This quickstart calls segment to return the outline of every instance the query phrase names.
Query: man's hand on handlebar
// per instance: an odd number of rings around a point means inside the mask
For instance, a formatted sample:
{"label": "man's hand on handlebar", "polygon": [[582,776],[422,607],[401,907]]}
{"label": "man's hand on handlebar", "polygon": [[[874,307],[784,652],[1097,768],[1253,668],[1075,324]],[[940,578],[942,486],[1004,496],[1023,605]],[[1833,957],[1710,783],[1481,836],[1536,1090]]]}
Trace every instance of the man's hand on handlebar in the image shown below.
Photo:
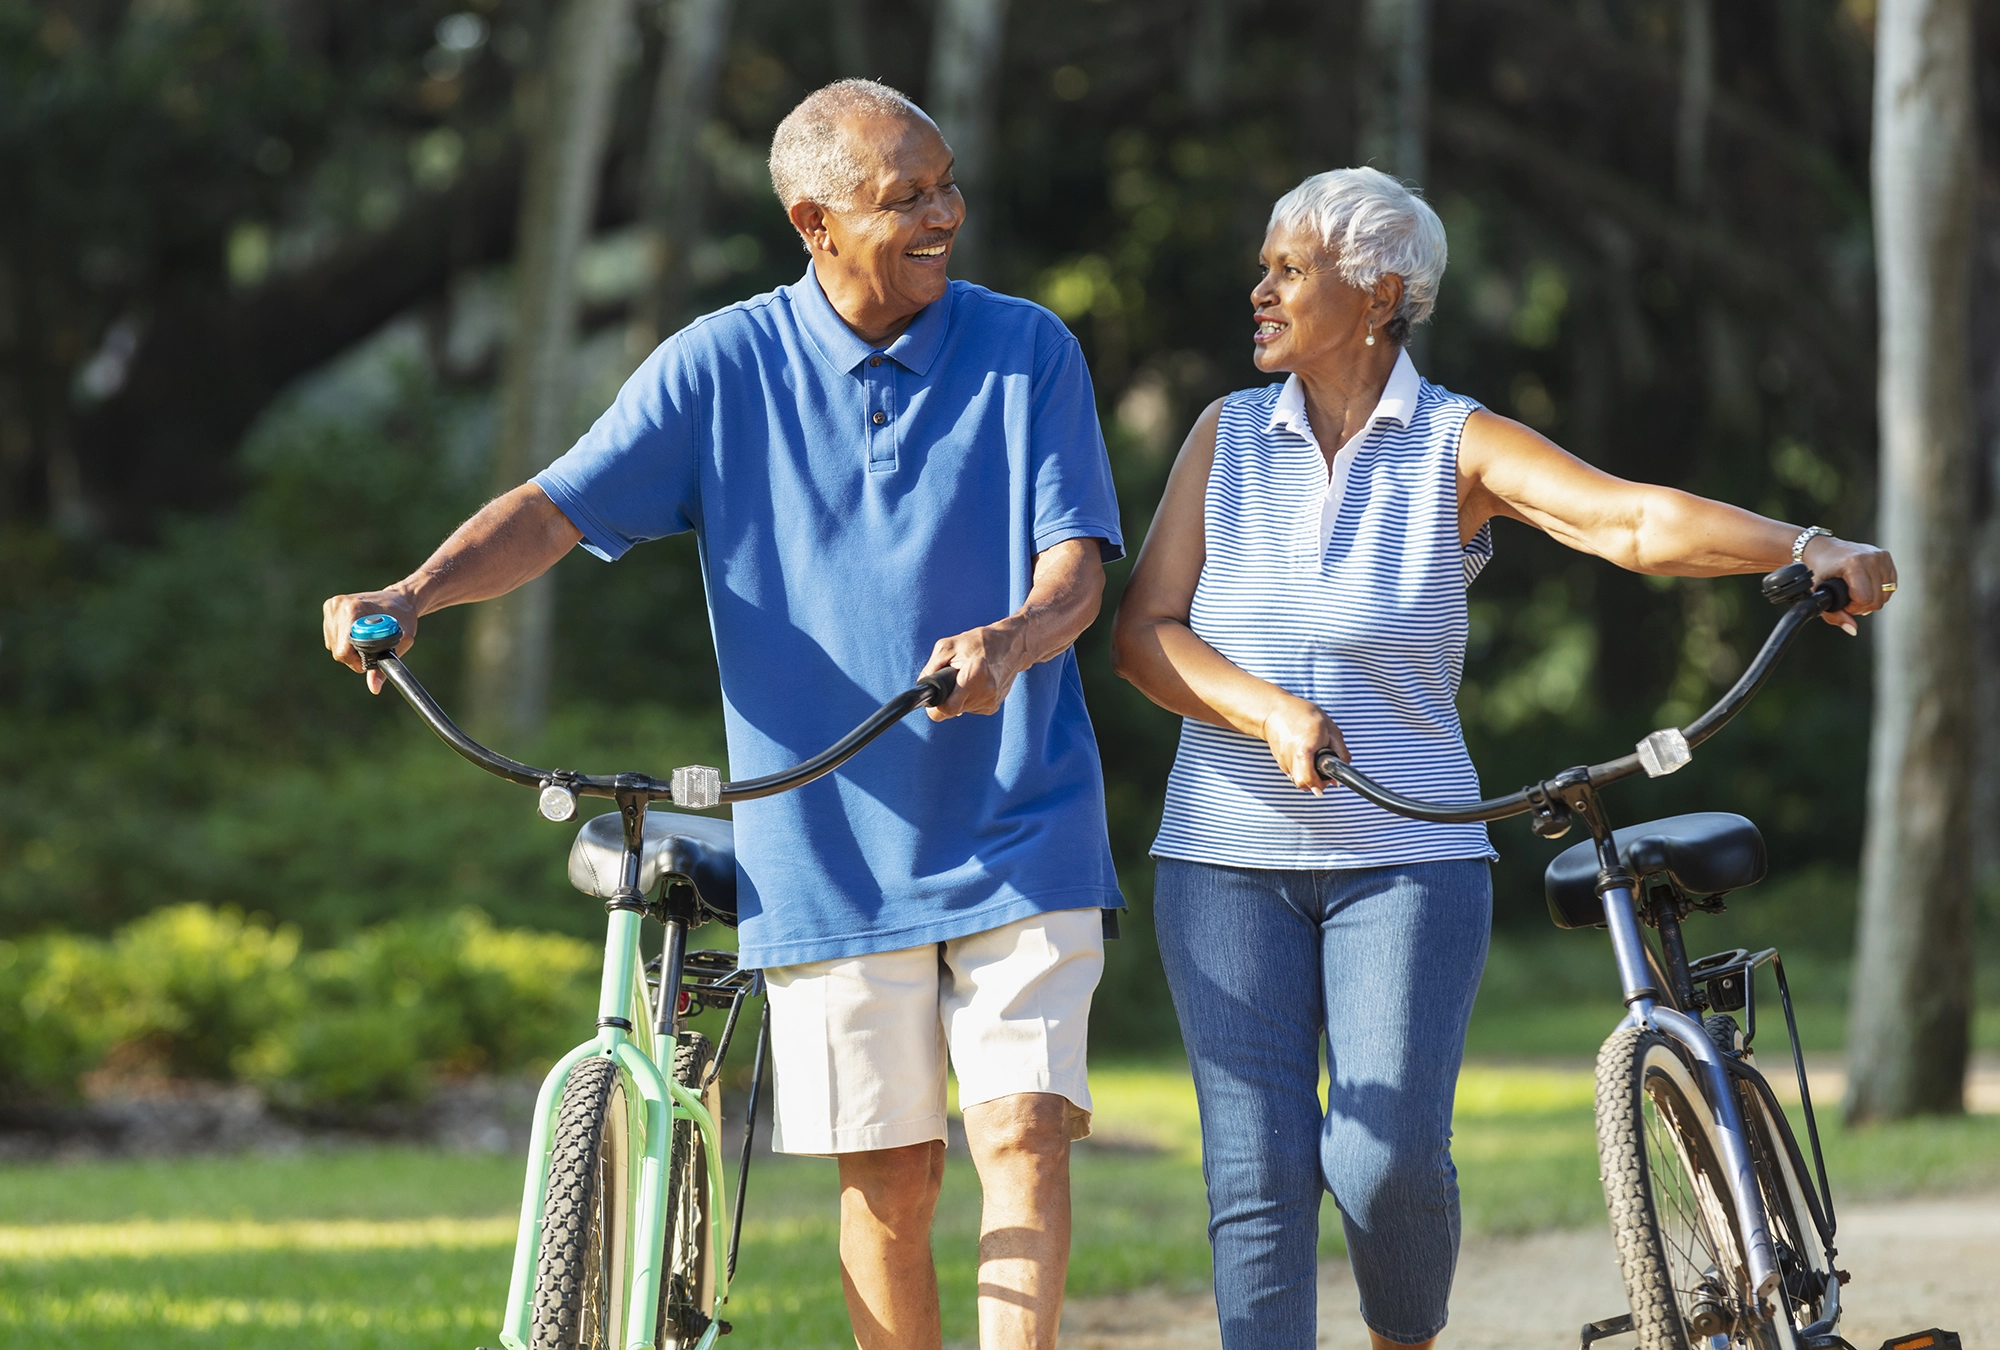
{"label": "man's hand on handlebar", "polygon": [[1261,732],[1278,766],[1300,789],[1318,794],[1334,783],[1319,774],[1314,762],[1320,752],[1329,749],[1340,759],[1349,761],[1351,757],[1338,728],[1322,709],[1307,701],[1288,694],[1281,694],[1278,702],[1264,718]]}
{"label": "man's hand on handlebar", "polygon": [[[414,644],[419,615],[414,603],[398,588],[385,590],[330,597],[323,603],[323,641],[335,660],[359,673],[364,670],[363,658],[350,643],[349,630],[356,619],[372,614],[387,614],[395,618],[404,635],[394,651],[399,657]],[[368,670],[365,677],[371,693],[379,694],[384,686],[384,676],[378,671]]]}
{"label": "man's hand on handlebar", "polygon": [[956,673],[956,690],[944,704],[927,709],[931,721],[943,721],[965,713],[990,714],[998,712],[1018,675],[1035,661],[1017,619],[975,629],[938,641],[921,674],[951,667]]}
{"label": "man's hand on handlebar", "polygon": [[1851,542],[1827,535],[1819,535],[1810,540],[1803,551],[1801,560],[1811,568],[1816,587],[1836,577],[1846,584],[1850,599],[1846,609],[1829,611],[1821,616],[1824,621],[1852,635],[1859,633],[1854,618],[1880,609],[1889,601],[1898,578],[1893,560],[1887,551],[1870,545]]}

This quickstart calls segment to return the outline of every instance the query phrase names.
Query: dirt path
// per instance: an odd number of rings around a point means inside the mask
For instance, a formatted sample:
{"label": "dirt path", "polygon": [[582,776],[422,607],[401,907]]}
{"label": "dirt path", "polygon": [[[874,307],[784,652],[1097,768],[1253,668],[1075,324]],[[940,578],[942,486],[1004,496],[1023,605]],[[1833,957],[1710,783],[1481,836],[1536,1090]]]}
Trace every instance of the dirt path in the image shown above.
{"label": "dirt path", "polygon": [[[1861,1350],[1872,1350],[1890,1336],[1933,1325],[1960,1332],[1967,1350],[2000,1348],[2000,1193],[1980,1196],[1847,1206],[1840,1211],[1840,1264],[1855,1273],[1841,1330]],[[1587,1230],[1509,1239],[1475,1239],[1465,1243],[1456,1283],[1451,1326],[1439,1342],[1452,1350],[1572,1350],[1582,1322],[1615,1314],[1625,1307],[1607,1231]],[[1212,1299],[1143,1294],[1074,1302],[1064,1316],[1063,1350],[1216,1350],[1219,1340]],[[1367,1350],[1352,1281],[1344,1261],[1321,1268],[1321,1346],[1332,1350]],[[1628,1336],[1603,1342],[1607,1350],[1628,1350]]]}

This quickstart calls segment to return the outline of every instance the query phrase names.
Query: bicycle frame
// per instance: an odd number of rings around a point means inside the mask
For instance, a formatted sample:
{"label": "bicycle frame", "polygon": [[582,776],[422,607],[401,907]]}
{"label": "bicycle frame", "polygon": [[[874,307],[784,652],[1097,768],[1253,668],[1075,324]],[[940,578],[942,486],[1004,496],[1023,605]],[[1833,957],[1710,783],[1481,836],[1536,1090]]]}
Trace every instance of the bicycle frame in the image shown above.
{"label": "bicycle frame", "polygon": [[[613,1059],[624,1084],[629,1136],[640,1162],[628,1175],[631,1224],[624,1337],[625,1350],[652,1350],[668,1219],[665,1203],[674,1122],[690,1120],[701,1139],[709,1182],[712,1251],[722,1254],[728,1215],[718,1126],[701,1099],[660,1069],[660,1050],[672,1045],[680,1025],[681,962],[690,919],[683,913],[668,913],[657,1004],[648,1008],[640,936],[647,903],[637,889],[646,806],[645,796],[633,792],[619,797],[624,827],[623,884],[610,902],[600,992],[597,1037],[576,1047],[553,1067],[540,1089],[534,1114],[519,1232],[501,1336],[507,1350],[528,1350],[555,1119],[567,1080],[578,1064],[597,1055]],[[711,1321],[694,1350],[708,1350],[718,1335],[734,1263],[718,1260]]]}

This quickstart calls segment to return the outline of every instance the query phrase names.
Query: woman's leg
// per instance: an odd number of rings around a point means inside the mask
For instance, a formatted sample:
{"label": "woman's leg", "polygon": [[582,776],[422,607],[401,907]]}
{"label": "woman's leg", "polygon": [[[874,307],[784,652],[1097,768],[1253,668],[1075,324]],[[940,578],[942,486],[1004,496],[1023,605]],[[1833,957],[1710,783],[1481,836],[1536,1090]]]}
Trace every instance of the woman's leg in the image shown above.
{"label": "woman's leg", "polygon": [[1364,1320],[1377,1337],[1415,1346],[1434,1337],[1444,1325],[1459,1241],[1458,1189],[1449,1149],[1453,1097],[1467,1026],[1491,931],[1491,884],[1488,864],[1476,859],[1325,873],[1329,897],[1321,932],[1331,1088],[1321,1154],[1327,1182],[1341,1208]]}
{"label": "woman's leg", "polygon": [[1222,1344],[1228,1350],[1308,1350],[1316,1344],[1318,1211],[1322,1193],[1317,1160],[1321,1115],[1317,1086],[1322,1017],[1317,913],[1310,911],[1312,874],[1240,869],[1161,859],[1156,874],[1155,917],[1162,960],[1176,1006],[1199,1100]]}

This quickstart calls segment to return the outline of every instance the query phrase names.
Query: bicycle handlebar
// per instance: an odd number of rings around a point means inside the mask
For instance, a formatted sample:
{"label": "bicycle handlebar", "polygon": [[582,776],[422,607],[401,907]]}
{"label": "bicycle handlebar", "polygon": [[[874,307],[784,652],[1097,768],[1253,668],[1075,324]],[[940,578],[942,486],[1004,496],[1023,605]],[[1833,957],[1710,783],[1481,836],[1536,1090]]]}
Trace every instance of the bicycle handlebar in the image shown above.
{"label": "bicycle handlebar", "polygon": [[1850,599],[1844,582],[1835,577],[1813,590],[1810,570],[1797,562],[1764,577],[1761,590],[1772,603],[1789,606],[1747,669],[1717,703],[1684,729],[1665,729],[1649,734],[1632,753],[1553,778],[1500,797],[1460,804],[1438,803],[1407,797],[1381,785],[1327,749],[1317,752],[1314,765],[1322,777],[1346,787],[1379,807],[1407,817],[1438,823],[1484,823],[1526,813],[1557,794],[1558,786],[1574,786],[1578,773],[1590,787],[1600,787],[1644,772],[1653,778],[1673,772],[1690,761],[1692,749],[1713,735],[1735,716],[1761,688],[1788,646],[1808,621],[1821,614],[1846,608]]}
{"label": "bicycle handlebar", "polygon": [[[670,800],[683,808],[698,809],[775,795],[806,784],[834,770],[904,716],[916,709],[943,705],[956,690],[956,671],[946,668],[921,677],[910,689],[898,694],[829,748],[787,770],[737,782],[721,782],[713,769],[680,769],[667,781],[640,774],[592,775],[536,768],[492,751],[459,728],[394,652],[403,632],[393,616],[378,613],[355,621],[350,630],[350,642],[370,670],[379,670],[443,741],[464,758],[499,777],[544,791],[543,813],[553,819],[567,819],[574,811],[573,797],[637,796],[647,801]],[[570,799],[568,812],[551,814],[550,791],[565,792]]]}

